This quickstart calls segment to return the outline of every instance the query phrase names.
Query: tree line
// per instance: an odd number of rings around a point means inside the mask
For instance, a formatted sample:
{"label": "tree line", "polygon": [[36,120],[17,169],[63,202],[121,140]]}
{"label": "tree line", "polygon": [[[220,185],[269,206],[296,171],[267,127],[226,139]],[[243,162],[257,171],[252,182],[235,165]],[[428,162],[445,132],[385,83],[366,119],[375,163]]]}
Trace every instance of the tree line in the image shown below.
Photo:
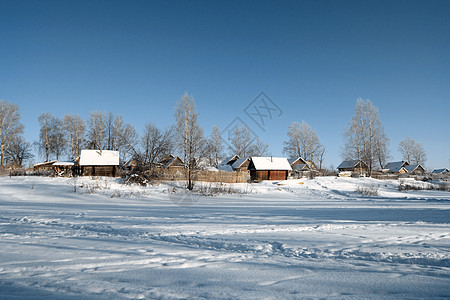
{"label": "tree line", "polygon": [[[20,121],[20,113],[17,105],[0,100],[0,166],[22,166],[25,161],[33,159],[32,146],[36,147],[41,157],[46,161],[53,159],[59,160],[63,158],[74,159],[80,155],[82,149],[95,149],[120,151],[122,161],[132,158],[141,165],[150,168],[169,153],[177,153],[184,161],[188,172],[196,168],[200,158],[204,159],[212,166],[218,166],[225,153],[236,154],[242,157],[270,155],[268,145],[253,136],[247,127],[234,127],[228,141],[229,146],[225,146],[218,126],[213,126],[210,135],[206,136],[198,121],[198,115],[193,97],[185,94],[175,106],[175,125],[162,129],[150,122],[146,124],[142,133],[138,134],[132,124],[125,122],[121,115],[115,115],[111,112],[91,112],[86,122],[77,114],[68,114],[59,119],[48,112],[41,114],[38,118],[39,128],[39,139],[31,145],[23,137],[23,126]],[[358,99],[355,108],[355,113],[344,133],[344,144],[341,155],[343,159],[361,160],[367,164],[370,174],[375,169],[383,167],[390,156],[388,148],[389,141],[379,117],[378,109],[368,100]],[[306,121],[290,123],[287,133],[287,139],[284,143],[283,152],[290,158],[301,157],[305,160],[314,163],[319,169],[323,168],[326,149],[321,143],[316,132]],[[399,150],[405,160],[411,163],[425,163],[426,155],[422,145],[409,137],[399,144]]]}

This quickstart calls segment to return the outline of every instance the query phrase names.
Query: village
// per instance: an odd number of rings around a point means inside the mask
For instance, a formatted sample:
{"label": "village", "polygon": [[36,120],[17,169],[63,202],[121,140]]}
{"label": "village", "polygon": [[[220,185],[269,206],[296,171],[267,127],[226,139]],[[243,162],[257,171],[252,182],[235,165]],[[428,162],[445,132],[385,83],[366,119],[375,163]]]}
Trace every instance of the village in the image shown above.
{"label": "village", "polygon": [[[181,157],[169,154],[160,161],[147,168],[143,168],[137,161],[133,159],[121,164],[119,151],[105,150],[90,150],[86,149],[81,151],[80,157],[73,161],[52,161],[35,164],[34,168],[35,174],[65,177],[80,176],[98,176],[115,177],[135,175],[142,175],[151,180],[185,180],[187,168]],[[293,159],[282,157],[250,157],[240,158],[237,154],[225,158],[216,167],[209,165],[206,159],[198,159],[194,161],[194,177],[196,181],[229,183],[238,183],[257,182],[265,180],[281,180],[305,178],[312,178],[329,174],[321,174],[313,162],[307,161],[300,157]],[[419,164],[410,164],[405,161],[387,162],[383,169],[372,173],[372,178],[385,179],[412,178],[420,180],[428,178],[446,178],[450,173],[448,169],[436,169],[429,173]],[[363,161],[349,160],[340,163],[334,175],[340,177],[368,177],[368,167]]]}

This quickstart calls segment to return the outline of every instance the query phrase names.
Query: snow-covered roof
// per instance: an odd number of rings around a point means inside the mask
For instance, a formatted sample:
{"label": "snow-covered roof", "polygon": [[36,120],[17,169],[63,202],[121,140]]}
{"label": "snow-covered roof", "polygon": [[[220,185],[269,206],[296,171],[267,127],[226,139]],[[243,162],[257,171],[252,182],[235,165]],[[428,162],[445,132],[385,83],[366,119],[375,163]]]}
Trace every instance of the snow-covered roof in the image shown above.
{"label": "snow-covered roof", "polygon": [[300,160],[302,164],[305,164],[306,162],[302,157],[298,157],[296,158],[292,158],[288,159],[289,164],[291,165]]}
{"label": "snow-covered roof", "polygon": [[[220,164],[221,165],[231,165],[234,161],[240,158],[238,155],[231,155],[233,156],[229,156],[224,159]],[[231,161],[231,164],[230,163]]]}
{"label": "snow-covered roof", "polygon": [[74,162],[72,161],[55,161],[57,162],[53,163],[53,166],[73,166],[74,164]]}
{"label": "snow-covered roof", "polygon": [[[163,164],[165,167],[169,167],[172,166],[178,159],[179,163],[178,166],[184,165],[183,161],[180,157],[176,156],[163,162]],[[176,164],[175,166],[177,166]]]}
{"label": "snow-covered roof", "polygon": [[431,172],[434,174],[440,174],[449,173],[449,169],[445,168],[440,168],[442,169],[435,169]]}
{"label": "snow-covered roof", "polygon": [[419,164],[416,164],[412,165],[407,165],[403,167],[405,168],[407,172],[414,172],[417,168],[421,167],[423,170],[423,167]]}
{"label": "snow-covered roof", "polygon": [[247,158],[239,158],[241,159],[237,159],[232,165],[232,168],[235,169],[239,168],[249,159]]}
{"label": "snow-covered roof", "polygon": [[56,161],[57,163],[57,160],[55,160],[51,161],[45,162],[34,164],[34,167],[47,166],[53,165]]}
{"label": "snow-covered roof", "polygon": [[252,160],[255,169],[258,170],[288,170],[288,171],[292,170],[292,169],[287,159],[283,157],[251,157],[251,162]]}
{"label": "snow-covered roof", "polygon": [[389,172],[398,172],[402,169],[401,168],[406,166],[409,165],[408,162],[404,161],[398,161],[394,162],[390,162],[385,165],[384,168],[385,169],[389,170]]}
{"label": "snow-covered roof", "polygon": [[97,166],[112,165],[118,166],[120,158],[119,155],[119,151],[105,150],[82,150],[81,153],[79,163],[80,166],[92,165]]}
{"label": "snow-covered roof", "polygon": [[359,160],[348,160],[341,162],[341,164],[336,168],[341,169],[354,168],[359,162]]}

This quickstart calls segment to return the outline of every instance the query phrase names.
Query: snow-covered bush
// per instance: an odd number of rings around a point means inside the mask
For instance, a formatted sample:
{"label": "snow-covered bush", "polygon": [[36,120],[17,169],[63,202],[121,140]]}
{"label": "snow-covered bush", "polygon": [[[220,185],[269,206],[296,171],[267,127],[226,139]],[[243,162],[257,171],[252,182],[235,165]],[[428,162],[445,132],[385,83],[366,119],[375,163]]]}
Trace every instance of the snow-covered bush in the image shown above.
{"label": "snow-covered bush", "polygon": [[365,196],[378,196],[379,194],[378,190],[378,186],[371,186],[367,187],[358,186],[356,190],[358,192]]}

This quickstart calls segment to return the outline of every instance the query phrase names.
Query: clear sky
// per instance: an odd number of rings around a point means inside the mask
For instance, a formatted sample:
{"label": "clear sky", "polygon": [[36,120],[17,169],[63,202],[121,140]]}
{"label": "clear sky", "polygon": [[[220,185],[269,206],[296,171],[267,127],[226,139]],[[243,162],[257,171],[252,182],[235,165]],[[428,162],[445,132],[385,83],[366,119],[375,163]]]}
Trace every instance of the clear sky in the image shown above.
{"label": "clear sky", "polygon": [[[357,98],[369,99],[377,106],[390,142],[392,160],[402,159],[397,149],[399,142],[409,136],[423,144],[428,156],[427,168],[449,167],[450,150],[450,1],[174,1],[0,1],[0,99],[19,105],[27,141],[38,140],[38,115],[47,111],[58,117],[68,114],[80,114],[86,121],[90,111],[109,111],[121,115],[140,132],[148,120],[163,128],[174,123],[174,106],[186,91],[196,100],[201,125],[208,134],[214,124],[223,129],[237,117],[250,127],[270,148],[272,155],[281,155],[289,123],[303,120],[312,126],[327,149],[326,166],[339,165],[344,130],[354,113]],[[281,109],[261,128],[244,111],[262,91]]]}

